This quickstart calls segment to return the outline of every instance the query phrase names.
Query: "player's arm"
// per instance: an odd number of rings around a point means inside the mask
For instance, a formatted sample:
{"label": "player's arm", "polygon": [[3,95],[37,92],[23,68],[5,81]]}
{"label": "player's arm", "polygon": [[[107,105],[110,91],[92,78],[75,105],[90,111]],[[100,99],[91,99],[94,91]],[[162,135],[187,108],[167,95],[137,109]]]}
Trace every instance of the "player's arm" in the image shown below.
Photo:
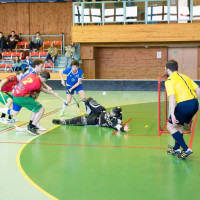
{"label": "player's arm", "polygon": [[42,85],[43,87],[49,90],[52,90],[52,88],[45,83],[43,81]]}
{"label": "player's arm", "polygon": [[2,80],[0,84],[0,92],[4,86],[9,82],[9,79],[6,78]]}
{"label": "player's arm", "polygon": [[70,92],[81,84],[82,78],[79,78],[76,84],[69,89]]}
{"label": "player's arm", "polygon": [[195,91],[197,95],[198,100],[200,100],[200,88],[198,86],[195,90]]}
{"label": "player's arm", "polygon": [[53,95],[53,96],[58,97],[59,95],[52,90],[49,90],[43,87],[41,87],[41,91],[45,93]]}
{"label": "player's arm", "polygon": [[61,83],[64,87],[65,86],[65,82],[63,76],[63,69],[61,69],[60,68],[59,73],[61,79]]}
{"label": "player's arm", "polygon": [[169,96],[169,110],[173,124],[176,124],[180,121],[176,120],[176,118],[174,114],[176,105],[176,98],[174,94],[173,94]]}

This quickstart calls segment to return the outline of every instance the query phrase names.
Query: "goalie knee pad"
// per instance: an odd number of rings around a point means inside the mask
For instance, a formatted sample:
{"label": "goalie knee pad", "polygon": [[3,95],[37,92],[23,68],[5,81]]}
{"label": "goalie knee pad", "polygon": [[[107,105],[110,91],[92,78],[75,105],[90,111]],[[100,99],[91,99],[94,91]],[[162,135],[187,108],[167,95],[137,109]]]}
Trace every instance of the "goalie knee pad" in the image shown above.
{"label": "goalie knee pad", "polygon": [[86,112],[88,115],[92,113],[94,113],[98,115],[99,114],[106,109],[102,106],[92,98],[91,97],[87,99],[85,103],[86,108]]}

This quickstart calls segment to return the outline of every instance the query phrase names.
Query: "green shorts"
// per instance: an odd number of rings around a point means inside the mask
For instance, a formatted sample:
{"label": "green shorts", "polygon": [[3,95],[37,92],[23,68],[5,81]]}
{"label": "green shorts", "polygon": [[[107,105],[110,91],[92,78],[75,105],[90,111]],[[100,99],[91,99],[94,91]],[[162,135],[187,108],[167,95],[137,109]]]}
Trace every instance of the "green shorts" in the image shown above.
{"label": "green shorts", "polygon": [[13,97],[13,99],[14,103],[22,107],[24,107],[33,112],[34,112],[34,113],[39,111],[42,107],[42,106],[39,102],[34,99],[30,97]]}
{"label": "green shorts", "polygon": [[[0,92],[1,93],[0,96],[0,102],[5,105],[5,101],[7,104],[7,99],[9,98],[13,99],[13,96],[12,95],[8,93]],[[2,95],[1,96],[1,94],[2,94]]]}

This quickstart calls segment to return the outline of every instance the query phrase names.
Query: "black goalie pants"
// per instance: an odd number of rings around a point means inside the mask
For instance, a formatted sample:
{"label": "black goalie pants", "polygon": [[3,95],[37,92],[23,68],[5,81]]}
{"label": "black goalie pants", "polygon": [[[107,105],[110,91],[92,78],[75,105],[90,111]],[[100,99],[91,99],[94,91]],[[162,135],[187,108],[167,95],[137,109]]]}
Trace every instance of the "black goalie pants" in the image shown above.
{"label": "black goalie pants", "polygon": [[96,115],[92,114],[94,115],[82,116],[76,117],[71,119],[61,120],[57,119],[53,119],[52,121],[54,124],[69,125],[81,126],[92,125],[97,125],[98,123],[97,115]]}

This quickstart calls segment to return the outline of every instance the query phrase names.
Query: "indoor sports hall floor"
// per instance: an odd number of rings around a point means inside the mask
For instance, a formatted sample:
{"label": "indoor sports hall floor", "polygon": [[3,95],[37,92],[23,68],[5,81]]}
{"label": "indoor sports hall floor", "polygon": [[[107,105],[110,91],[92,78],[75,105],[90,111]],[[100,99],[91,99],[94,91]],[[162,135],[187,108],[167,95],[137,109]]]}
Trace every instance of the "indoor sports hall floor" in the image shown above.
{"label": "indoor sports hall floor", "polygon": [[[46,109],[45,114],[40,124],[49,130],[38,137],[34,137],[26,132],[16,132],[13,124],[5,125],[0,123],[0,200],[46,200],[51,199],[74,200],[174,200],[199,199],[199,194],[200,182],[199,178],[200,170],[200,118],[197,119],[196,129],[195,133],[185,135],[185,139],[192,147],[194,153],[185,160],[180,160],[174,156],[170,156],[165,153],[167,149],[168,144],[173,144],[173,140],[169,134],[158,136],[157,123],[157,92],[109,92],[102,96],[102,92],[86,91],[87,97],[92,97],[107,108],[118,106],[122,106],[123,110],[123,121],[130,123],[130,132],[127,134],[121,134],[110,128],[94,127],[56,126],[50,122],[51,120],[59,117],[60,110],[62,106],[62,102],[50,95],[42,94],[39,99]],[[19,119],[18,126],[25,128],[30,117],[30,112],[23,109],[17,117]],[[67,108],[65,114],[65,119],[79,115],[73,109]],[[65,97],[64,91],[59,91],[60,96]],[[85,111],[81,102],[81,111]],[[79,100],[79,96],[74,96]]]}

